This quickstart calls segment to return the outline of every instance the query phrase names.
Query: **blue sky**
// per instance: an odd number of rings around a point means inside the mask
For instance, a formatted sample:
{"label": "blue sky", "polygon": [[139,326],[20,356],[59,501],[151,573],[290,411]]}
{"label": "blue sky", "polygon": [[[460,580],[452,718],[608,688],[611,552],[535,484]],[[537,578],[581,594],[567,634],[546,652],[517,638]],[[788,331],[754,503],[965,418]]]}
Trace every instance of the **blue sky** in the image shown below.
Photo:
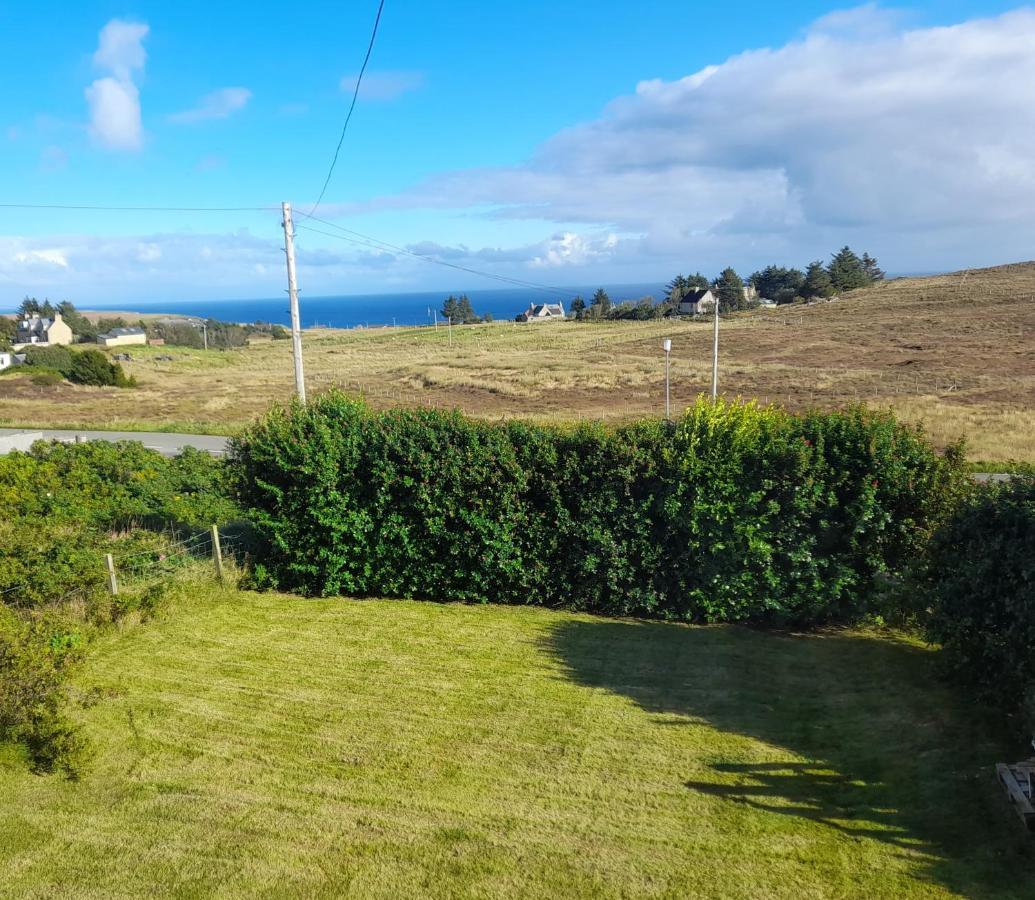
{"label": "blue sky", "polygon": [[[388,0],[368,77],[321,213],[339,224],[459,264],[546,284],[663,280],[680,271],[807,262],[851,241],[896,272],[957,268],[1026,258],[1035,179],[1028,160],[1035,124],[1031,40],[1035,38],[1035,11],[1015,4],[956,0],[848,8],[821,2],[725,2],[424,3]],[[287,199],[308,210],[323,181],[369,34],[376,2],[308,3],[285,12],[248,3],[164,2],[0,6],[0,43],[8,74],[0,88],[0,203],[265,207]],[[273,295],[283,287],[276,213],[145,213],[10,210],[0,228],[0,306],[26,292],[89,301]],[[299,229],[300,281],[311,294],[485,287],[477,278]]]}

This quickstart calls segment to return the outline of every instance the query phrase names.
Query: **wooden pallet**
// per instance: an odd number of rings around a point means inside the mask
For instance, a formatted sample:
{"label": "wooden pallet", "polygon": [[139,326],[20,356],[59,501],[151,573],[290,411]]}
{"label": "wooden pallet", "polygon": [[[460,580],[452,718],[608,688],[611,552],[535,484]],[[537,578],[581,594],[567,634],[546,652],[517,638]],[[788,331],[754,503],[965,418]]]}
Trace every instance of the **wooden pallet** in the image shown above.
{"label": "wooden pallet", "polygon": [[1035,799],[1035,759],[1011,765],[1001,763],[996,766],[997,775],[1017,813],[1029,831],[1035,832],[1035,808],[1032,803]]}

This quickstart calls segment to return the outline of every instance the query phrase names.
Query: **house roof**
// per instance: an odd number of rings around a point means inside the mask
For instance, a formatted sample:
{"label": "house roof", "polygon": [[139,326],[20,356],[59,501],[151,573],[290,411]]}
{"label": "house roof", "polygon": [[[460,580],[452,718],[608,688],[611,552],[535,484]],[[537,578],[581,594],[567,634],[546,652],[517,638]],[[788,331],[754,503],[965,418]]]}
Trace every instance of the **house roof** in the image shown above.
{"label": "house roof", "polygon": [[54,319],[42,318],[38,316],[32,316],[20,320],[18,324],[19,329],[25,331],[44,331],[50,328],[53,324]]}
{"label": "house roof", "polygon": [[705,299],[707,295],[711,294],[711,288],[705,288],[703,289],[695,289],[690,291],[683,296],[680,302],[683,303],[695,303]]}
{"label": "house roof", "polygon": [[146,331],[142,328],[136,327],[123,327],[121,328],[115,328],[99,336],[103,338],[110,338],[122,336],[130,336],[145,335]]}

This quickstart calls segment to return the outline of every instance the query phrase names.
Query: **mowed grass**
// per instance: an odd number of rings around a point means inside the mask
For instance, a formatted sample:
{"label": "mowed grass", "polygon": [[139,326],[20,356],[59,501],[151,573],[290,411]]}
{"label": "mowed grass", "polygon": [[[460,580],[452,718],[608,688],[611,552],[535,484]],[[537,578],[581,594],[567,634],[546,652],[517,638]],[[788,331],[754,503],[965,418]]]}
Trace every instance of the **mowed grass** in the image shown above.
{"label": "mowed grass", "polygon": [[179,599],[162,619],[109,638],[95,649],[76,686],[100,700],[78,713],[98,753],[92,771],[79,782],[29,775],[11,750],[0,764],[0,894],[6,897],[766,897],[1032,897],[1031,848],[994,782],[992,764],[1011,752],[996,741],[980,713],[937,681],[934,654],[904,639],[860,632],[802,636],[614,620],[536,609],[292,598],[212,590]]}
{"label": "mowed grass", "polygon": [[[939,446],[966,435],[975,459],[1035,461],[1035,262],[926,278],[899,279],[825,303],[736,314],[723,323],[719,389],[726,395],[799,409],[840,407],[859,402],[893,409],[907,421],[924,423]],[[672,338],[672,401],[677,411],[710,389],[711,324],[685,321],[496,324],[448,329],[412,328],[305,332],[304,355],[310,394],[338,386],[366,396],[376,406],[459,408],[470,414],[492,418],[510,416],[549,420],[588,418],[620,419],[662,414],[664,398],[663,338]],[[139,390],[34,385],[24,373],[0,377],[0,425],[143,428],[181,422],[185,430],[227,434],[254,419],[273,401],[289,399],[293,390],[290,341],[257,340],[246,349],[224,353],[171,348],[120,348],[133,356],[126,368],[140,383]]]}

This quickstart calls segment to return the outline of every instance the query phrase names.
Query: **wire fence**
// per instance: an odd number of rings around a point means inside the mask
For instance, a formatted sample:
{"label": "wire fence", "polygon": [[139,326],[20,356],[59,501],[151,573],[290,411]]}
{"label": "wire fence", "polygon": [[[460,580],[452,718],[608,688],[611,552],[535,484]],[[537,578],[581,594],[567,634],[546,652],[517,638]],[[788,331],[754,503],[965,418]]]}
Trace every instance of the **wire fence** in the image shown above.
{"label": "wire fence", "polygon": [[189,570],[192,564],[211,559],[216,574],[222,577],[227,563],[240,564],[246,556],[246,540],[243,534],[223,534],[214,525],[211,530],[181,540],[170,534],[161,546],[122,554],[104,554],[99,559],[94,572],[79,572],[79,579],[88,581],[38,603],[39,585],[29,580],[4,586],[0,591],[0,603],[21,606],[27,600],[33,600],[32,607],[58,608],[81,598],[105,592],[115,595],[129,591],[145,591],[170,578]]}

